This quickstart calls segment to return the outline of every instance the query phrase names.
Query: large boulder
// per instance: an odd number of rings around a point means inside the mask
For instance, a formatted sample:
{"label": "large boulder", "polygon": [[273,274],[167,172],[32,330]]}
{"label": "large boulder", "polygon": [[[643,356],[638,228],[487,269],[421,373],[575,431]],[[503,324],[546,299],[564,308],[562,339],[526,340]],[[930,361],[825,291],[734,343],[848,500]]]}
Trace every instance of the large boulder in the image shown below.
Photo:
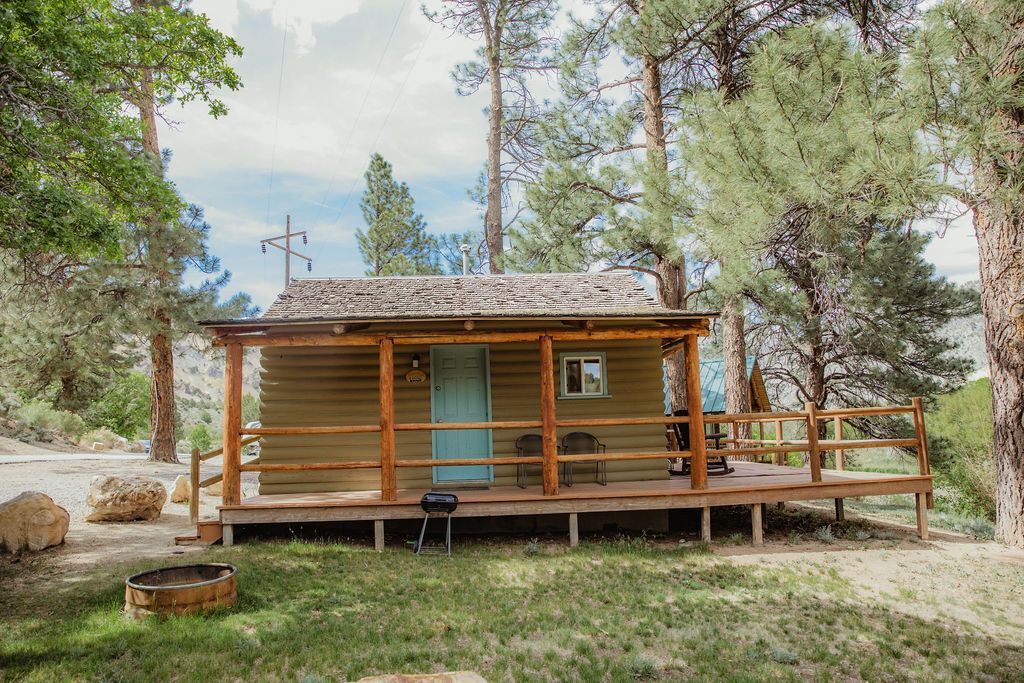
{"label": "large boulder", "polygon": [[69,528],[70,516],[67,510],[55,504],[49,496],[43,493],[30,491],[22,493],[16,497],[0,504],[0,549],[14,554],[24,550],[37,551],[62,543]]}
{"label": "large boulder", "polygon": [[154,520],[158,518],[167,499],[167,490],[161,482],[150,477],[136,476],[127,477],[98,475],[92,479],[86,501],[95,510],[86,517],[87,522]]}
{"label": "large boulder", "polygon": [[183,475],[178,475],[173,484],[170,496],[172,503],[184,503],[189,501],[191,497],[191,483],[189,478]]}

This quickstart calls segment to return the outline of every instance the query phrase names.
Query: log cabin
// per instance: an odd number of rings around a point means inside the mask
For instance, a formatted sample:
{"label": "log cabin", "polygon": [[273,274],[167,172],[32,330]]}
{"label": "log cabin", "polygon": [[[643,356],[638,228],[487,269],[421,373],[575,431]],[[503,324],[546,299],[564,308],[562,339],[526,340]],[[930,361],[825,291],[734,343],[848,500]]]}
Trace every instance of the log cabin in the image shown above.
{"label": "log cabin", "polygon": [[[261,318],[204,321],[215,345],[226,349],[223,447],[193,460],[196,479],[200,460],[223,453],[223,498],[218,522],[225,544],[233,541],[235,527],[251,524],[372,520],[378,546],[383,545],[385,520],[419,518],[419,499],[426,491],[455,491],[461,500],[455,517],[559,516],[567,521],[571,543],[577,542],[581,515],[643,513],[642,523],[660,529],[670,508],[700,508],[703,536],[710,537],[710,508],[719,505],[751,505],[754,541],[759,543],[763,503],[904,492],[918,496],[920,533],[927,534],[924,500],[931,491],[921,405],[852,409],[858,415],[910,413],[916,426],[915,439],[843,442],[843,448],[894,446],[918,450],[921,475],[901,476],[846,472],[822,474],[818,453],[836,446],[818,440],[817,422],[847,415],[806,405],[804,411],[726,415],[730,423],[770,421],[777,430],[753,443],[728,443],[730,457],[769,455],[775,463],[738,462],[729,477],[708,477],[698,338],[708,335],[715,312],[666,309],[629,273],[565,273],[517,275],[294,279]],[[261,348],[261,426],[241,426],[241,358],[245,347]],[[684,355],[688,414],[666,417],[663,401],[663,358],[675,352]],[[688,431],[689,451],[667,451],[666,431],[679,424]],[[245,440],[263,439],[259,458],[243,464],[240,450]],[[259,472],[259,492],[241,497],[241,472]],[[811,452],[809,468],[785,467],[780,454]],[[808,426],[804,440],[782,439],[785,420]],[[690,460],[686,479],[668,475],[669,458]]]}

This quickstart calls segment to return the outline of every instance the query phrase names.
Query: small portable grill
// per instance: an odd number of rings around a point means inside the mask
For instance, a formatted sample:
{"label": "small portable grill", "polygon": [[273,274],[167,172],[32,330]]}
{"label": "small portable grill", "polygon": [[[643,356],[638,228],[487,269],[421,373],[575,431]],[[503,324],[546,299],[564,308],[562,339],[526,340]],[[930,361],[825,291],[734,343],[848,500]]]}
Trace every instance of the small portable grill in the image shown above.
{"label": "small portable grill", "polygon": [[[423,524],[415,550],[416,554],[439,554],[443,552],[451,557],[451,513],[457,509],[458,499],[454,493],[428,492],[421,498],[420,504],[425,514]],[[445,540],[443,545],[424,546],[424,540],[430,517],[444,515],[446,522]]]}

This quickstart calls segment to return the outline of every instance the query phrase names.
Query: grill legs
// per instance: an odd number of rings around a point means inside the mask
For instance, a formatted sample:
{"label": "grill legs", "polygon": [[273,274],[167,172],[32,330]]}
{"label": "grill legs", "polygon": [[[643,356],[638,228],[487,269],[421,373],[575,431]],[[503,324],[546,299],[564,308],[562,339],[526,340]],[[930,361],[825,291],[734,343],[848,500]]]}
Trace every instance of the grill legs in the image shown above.
{"label": "grill legs", "polygon": [[[415,551],[416,555],[425,554],[439,554],[443,552],[451,557],[451,517],[450,513],[426,513],[424,517],[423,523]],[[444,515],[446,523],[445,537],[444,547],[432,546],[424,547],[424,540],[428,524],[430,519],[433,514]]]}

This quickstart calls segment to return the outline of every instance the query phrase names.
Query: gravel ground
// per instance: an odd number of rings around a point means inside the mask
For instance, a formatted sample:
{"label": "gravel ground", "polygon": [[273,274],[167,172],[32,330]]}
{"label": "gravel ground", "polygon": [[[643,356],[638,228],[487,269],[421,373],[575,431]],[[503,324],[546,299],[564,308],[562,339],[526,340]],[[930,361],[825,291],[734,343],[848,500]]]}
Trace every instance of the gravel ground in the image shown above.
{"label": "gravel ground", "polygon": [[[188,456],[184,457],[181,464],[156,463],[137,459],[85,459],[24,462],[24,457],[0,455],[0,501],[7,500],[25,491],[40,491],[50,496],[71,514],[70,529],[62,546],[44,551],[38,556],[54,559],[67,570],[85,569],[115,559],[119,561],[141,557],[178,555],[198,548],[175,548],[173,537],[195,532],[189,521],[188,504],[167,502],[159,519],[149,522],[115,523],[87,523],[84,518],[90,512],[85,500],[91,479],[98,475],[147,476],[159,479],[170,491],[176,476],[189,474]],[[200,498],[200,518],[214,518],[220,498],[203,494]],[[243,478],[243,496],[255,493],[257,476],[248,472]],[[211,476],[220,466],[219,458],[203,463],[203,476]]]}

